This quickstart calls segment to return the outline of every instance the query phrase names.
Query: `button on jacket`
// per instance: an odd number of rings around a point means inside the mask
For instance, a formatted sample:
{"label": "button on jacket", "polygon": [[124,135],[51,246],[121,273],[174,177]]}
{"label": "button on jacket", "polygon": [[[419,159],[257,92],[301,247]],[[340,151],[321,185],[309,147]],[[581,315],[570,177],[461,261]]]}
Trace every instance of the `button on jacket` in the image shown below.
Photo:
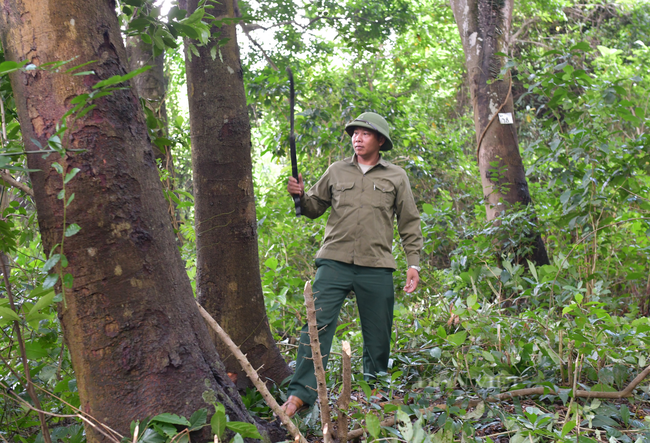
{"label": "button on jacket", "polygon": [[327,222],[323,244],[316,257],[370,267],[396,268],[396,262],[392,255],[393,231],[393,221],[396,215],[398,229],[407,258],[408,265],[418,265],[423,242],[420,224],[420,217],[415,204],[406,172],[402,168],[382,159],[365,174],[361,171],[355,156],[333,163],[317,183],[301,198],[302,214],[312,219],[319,217],[331,206],[332,210]]}

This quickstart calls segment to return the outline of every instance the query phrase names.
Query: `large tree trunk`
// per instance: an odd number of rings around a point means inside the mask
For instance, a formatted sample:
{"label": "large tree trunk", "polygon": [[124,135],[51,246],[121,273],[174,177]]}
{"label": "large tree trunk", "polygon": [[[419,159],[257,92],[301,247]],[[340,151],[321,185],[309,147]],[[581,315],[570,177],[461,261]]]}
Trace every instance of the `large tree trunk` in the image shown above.
{"label": "large tree trunk", "polygon": [[[261,368],[260,377],[279,383],[291,373],[276,346],[267,319],[261,285],[256,226],[256,214],[252,175],[250,124],[247,110],[243,79],[234,24],[228,24],[215,30],[220,34],[212,40],[210,45],[198,48],[201,57],[189,56],[189,50],[186,46],[186,66],[190,113],[197,241],[197,289],[199,301],[218,322],[247,356],[255,368]],[[235,359],[215,335],[215,341],[228,371],[237,374],[237,385],[241,388],[251,384]],[[217,18],[234,17],[232,0],[215,3],[210,12]],[[225,45],[217,49],[214,60],[210,49],[225,37],[229,39]],[[190,0],[185,3],[189,14],[196,9],[198,0]]]}
{"label": "large tree trunk", "polygon": [[[161,186],[138,99],[130,88],[96,100],[97,107],[67,131],[63,143],[85,152],[69,152],[64,156],[35,154],[27,155],[44,249],[48,252],[63,239],[63,204],[56,196],[63,187],[61,176],[50,166],[56,161],[67,171],[76,167],[82,171],[65,186],[67,196],[76,195],[67,212],[66,224],[77,223],[82,231],[65,240],[65,253],[70,263],[64,272],[74,275],[73,287],[66,291],[66,304],[59,305],[59,315],[77,378],[82,410],[128,436],[130,421],[168,411],[186,416],[201,408],[210,408],[209,397],[224,403],[232,420],[252,421],[223,367],[194,301],[191,288],[167,217]],[[12,73],[11,81],[27,151],[37,150],[32,138],[44,146],[75,96],[91,92],[95,82],[125,72],[126,56],[113,1],[53,0],[4,0],[1,26],[6,59],[17,61],[27,59],[34,64],[74,59],[75,64],[98,60],[89,66],[96,75],[80,76],[38,70]],[[89,442],[103,440],[92,428],[86,428]]]}
{"label": "large tree trunk", "polygon": [[[503,66],[502,59],[496,52],[508,53],[508,39],[512,23],[513,0],[450,0],[451,5],[458,27],[463,46],[469,79],[477,140],[479,169],[486,202],[487,219],[492,220],[518,203],[522,205],[527,205],[532,203],[519,150],[515,124],[501,124],[496,113],[511,113],[514,117],[514,109],[512,95],[509,91],[511,84],[510,72],[504,80],[496,80]],[[534,252],[530,258],[538,265],[549,263],[545,247],[540,235],[534,232]]]}

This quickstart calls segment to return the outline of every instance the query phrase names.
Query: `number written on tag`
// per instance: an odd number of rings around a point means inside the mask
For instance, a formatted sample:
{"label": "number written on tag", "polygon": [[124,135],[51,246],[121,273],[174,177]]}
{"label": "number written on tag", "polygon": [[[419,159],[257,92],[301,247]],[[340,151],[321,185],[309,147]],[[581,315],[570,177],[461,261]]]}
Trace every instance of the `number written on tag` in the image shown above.
{"label": "number written on tag", "polygon": [[500,123],[505,125],[506,124],[513,124],[513,118],[512,113],[499,113],[498,115]]}

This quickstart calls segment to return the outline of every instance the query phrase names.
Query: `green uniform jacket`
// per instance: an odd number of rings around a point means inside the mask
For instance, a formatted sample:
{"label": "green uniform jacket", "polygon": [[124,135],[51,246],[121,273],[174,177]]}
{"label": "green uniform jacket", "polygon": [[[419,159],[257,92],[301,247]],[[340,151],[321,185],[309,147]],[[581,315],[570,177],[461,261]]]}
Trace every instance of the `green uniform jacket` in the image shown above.
{"label": "green uniform jacket", "polygon": [[396,215],[398,229],[407,258],[408,265],[418,265],[423,244],[419,214],[416,207],[406,172],[401,168],[382,159],[364,175],[354,156],[332,164],[317,183],[301,198],[302,214],[312,219],[319,217],[331,206],[332,210],[327,222],[323,244],[316,257],[335,260],[367,267],[382,267],[396,269],[396,262],[392,255],[393,231],[393,220]]}

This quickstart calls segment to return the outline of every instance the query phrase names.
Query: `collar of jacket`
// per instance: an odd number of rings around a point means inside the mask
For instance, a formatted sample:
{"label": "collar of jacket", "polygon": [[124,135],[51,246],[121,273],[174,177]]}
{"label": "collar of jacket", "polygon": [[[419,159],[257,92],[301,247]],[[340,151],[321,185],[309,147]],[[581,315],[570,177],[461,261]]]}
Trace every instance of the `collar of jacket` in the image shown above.
{"label": "collar of jacket", "polygon": [[[349,164],[353,165],[358,164],[357,159],[356,153],[352,155],[354,156],[348,157],[350,158],[345,159]],[[378,164],[386,168],[391,164],[388,161],[384,160],[380,153],[380,158],[377,164]]]}

